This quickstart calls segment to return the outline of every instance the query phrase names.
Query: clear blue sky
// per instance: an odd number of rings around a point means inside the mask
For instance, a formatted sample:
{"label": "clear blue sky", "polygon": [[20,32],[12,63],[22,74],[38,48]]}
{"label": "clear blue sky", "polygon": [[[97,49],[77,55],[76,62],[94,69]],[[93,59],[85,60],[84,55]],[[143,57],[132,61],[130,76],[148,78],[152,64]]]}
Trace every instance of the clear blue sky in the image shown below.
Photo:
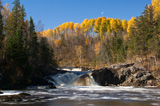
{"label": "clear blue sky", "polygon": [[[89,19],[94,18],[105,16],[105,17],[116,18],[124,19],[128,20],[133,16],[135,17],[140,15],[143,11],[146,5],[147,4],[151,4],[151,0],[20,0],[21,4],[23,4],[25,8],[27,15],[26,19],[27,18],[28,20],[31,15],[33,18],[36,25],[40,19],[44,25],[44,29],[52,29],[57,26],[63,24],[61,23],[73,21],[75,23],[81,23],[85,18]],[[3,0],[3,6],[5,3],[9,3],[13,8],[12,2],[15,0]]]}

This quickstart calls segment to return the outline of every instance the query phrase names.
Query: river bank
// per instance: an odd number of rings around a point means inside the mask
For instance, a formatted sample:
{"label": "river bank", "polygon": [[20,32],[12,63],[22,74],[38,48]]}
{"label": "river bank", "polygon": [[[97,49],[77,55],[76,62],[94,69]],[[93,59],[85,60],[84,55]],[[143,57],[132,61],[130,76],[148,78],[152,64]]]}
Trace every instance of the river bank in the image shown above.
{"label": "river bank", "polygon": [[105,68],[93,71],[93,77],[98,84],[102,86],[159,86],[160,79],[158,71],[147,70],[146,68],[134,63],[124,63],[122,64],[115,64]]}
{"label": "river bank", "polygon": [[[159,86],[160,84],[160,79],[159,75],[160,73],[157,69],[157,71],[147,70],[148,69],[136,63],[123,63],[119,64],[114,64],[110,66],[100,69],[95,70],[95,69],[84,68],[80,67],[76,68],[76,72],[78,68],[81,72],[90,71],[91,73],[90,75],[86,75],[86,77],[91,76],[92,76],[96,83],[101,86],[140,86]],[[53,78],[52,81],[48,81],[51,79],[48,77],[53,76],[58,74],[62,74],[62,75],[68,72],[73,73],[75,74],[74,69],[74,68],[68,68],[69,71],[65,71],[67,68],[66,68],[63,70],[63,68],[58,68],[58,69],[53,67],[49,67],[42,70],[44,71],[42,72],[44,77],[40,79],[33,84],[25,87],[26,88],[21,88],[23,89],[30,88],[30,89],[53,88],[51,89],[56,88]],[[16,88],[21,89],[19,87],[15,86],[15,90]],[[10,88],[6,88],[9,89],[14,89],[14,87]],[[78,75],[77,71],[76,74]],[[85,86],[89,84],[84,85]],[[3,88],[2,86],[1,88]],[[70,69],[70,72],[69,70]],[[37,87],[38,86],[40,87]],[[45,86],[47,87],[44,87]]]}

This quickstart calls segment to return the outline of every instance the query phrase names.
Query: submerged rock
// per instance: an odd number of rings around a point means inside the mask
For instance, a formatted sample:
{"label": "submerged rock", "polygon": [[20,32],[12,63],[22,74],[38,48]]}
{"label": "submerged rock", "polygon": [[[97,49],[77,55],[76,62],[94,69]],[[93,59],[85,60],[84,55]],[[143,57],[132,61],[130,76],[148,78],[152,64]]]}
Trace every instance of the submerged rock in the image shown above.
{"label": "submerged rock", "polygon": [[0,96],[0,101],[3,102],[19,102],[23,101],[23,99],[29,96],[32,96],[29,94],[25,93],[21,93],[17,95],[10,95]]}

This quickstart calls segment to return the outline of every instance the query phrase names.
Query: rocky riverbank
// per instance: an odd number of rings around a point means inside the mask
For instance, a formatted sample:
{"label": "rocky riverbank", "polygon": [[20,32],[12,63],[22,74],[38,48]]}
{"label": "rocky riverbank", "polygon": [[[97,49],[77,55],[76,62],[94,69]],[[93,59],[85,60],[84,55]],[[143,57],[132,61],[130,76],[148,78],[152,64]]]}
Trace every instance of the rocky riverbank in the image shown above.
{"label": "rocky riverbank", "polygon": [[145,69],[147,68],[142,67],[137,64],[133,63],[128,63],[130,64],[125,63],[127,64],[115,64],[105,68],[97,70],[94,70],[92,74],[93,77],[98,84],[102,86],[157,86],[159,85],[159,81],[160,79],[157,74],[159,73],[155,71],[152,71]]}

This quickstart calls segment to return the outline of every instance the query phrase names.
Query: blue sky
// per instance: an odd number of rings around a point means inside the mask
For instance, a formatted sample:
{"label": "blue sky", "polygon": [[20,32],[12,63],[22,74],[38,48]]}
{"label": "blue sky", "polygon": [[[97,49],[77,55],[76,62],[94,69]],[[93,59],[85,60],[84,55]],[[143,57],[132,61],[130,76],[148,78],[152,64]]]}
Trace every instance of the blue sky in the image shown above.
{"label": "blue sky", "polygon": [[[65,22],[69,22],[73,21],[75,23],[80,23],[85,19],[87,18],[88,19],[100,17],[104,16],[106,17],[124,19],[128,20],[133,16],[135,17],[141,15],[142,12],[144,11],[146,4],[151,4],[151,0],[20,0],[21,4],[23,4],[25,8],[27,15],[26,19],[27,18],[28,20],[31,15],[33,18],[36,25],[40,19],[44,25],[44,29],[52,29],[57,26],[60,25]],[[5,3],[9,3],[13,8],[12,2],[15,0],[3,0],[3,6]]]}

